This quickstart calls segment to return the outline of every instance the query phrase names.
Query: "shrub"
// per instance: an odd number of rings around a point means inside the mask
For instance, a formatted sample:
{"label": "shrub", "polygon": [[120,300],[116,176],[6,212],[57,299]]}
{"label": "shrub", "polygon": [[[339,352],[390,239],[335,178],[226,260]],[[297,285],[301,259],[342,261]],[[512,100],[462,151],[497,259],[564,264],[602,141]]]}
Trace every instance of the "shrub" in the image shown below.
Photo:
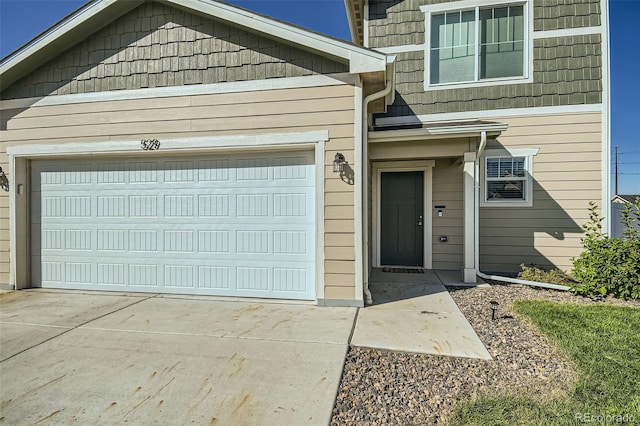
{"label": "shrub", "polygon": [[[590,219],[583,227],[584,237],[582,242],[585,249],[578,258],[573,259],[573,276],[580,282],[570,285],[575,293],[592,297],[609,294],[624,299],[640,299],[640,233],[632,229],[625,233],[625,238],[621,239],[608,237],[602,231],[602,219],[597,211],[597,206],[592,201],[589,205]],[[638,212],[633,213],[629,210],[626,219],[631,229],[638,218]],[[636,209],[640,203],[636,202]]]}
{"label": "shrub", "polygon": [[522,270],[518,274],[517,278],[530,281],[561,285],[569,285],[573,283],[573,280],[562,271],[556,268],[547,270],[532,265],[528,266],[522,263],[520,266]]}

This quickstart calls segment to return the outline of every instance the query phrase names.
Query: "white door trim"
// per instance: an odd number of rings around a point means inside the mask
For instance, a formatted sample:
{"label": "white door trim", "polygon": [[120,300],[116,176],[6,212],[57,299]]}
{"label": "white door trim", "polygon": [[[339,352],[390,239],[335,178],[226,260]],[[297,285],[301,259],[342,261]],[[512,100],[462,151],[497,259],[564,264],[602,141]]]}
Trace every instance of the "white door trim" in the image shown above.
{"label": "white door trim", "polygon": [[423,264],[425,269],[432,269],[432,256],[433,252],[432,245],[433,226],[432,197],[433,167],[435,167],[435,160],[418,160],[414,161],[377,162],[373,164],[372,200],[374,209],[372,216],[373,262],[375,267],[382,267],[380,257],[381,249],[380,245],[381,237],[380,211],[381,205],[381,176],[383,172],[422,171],[424,174],[424,230],[423,253]]}

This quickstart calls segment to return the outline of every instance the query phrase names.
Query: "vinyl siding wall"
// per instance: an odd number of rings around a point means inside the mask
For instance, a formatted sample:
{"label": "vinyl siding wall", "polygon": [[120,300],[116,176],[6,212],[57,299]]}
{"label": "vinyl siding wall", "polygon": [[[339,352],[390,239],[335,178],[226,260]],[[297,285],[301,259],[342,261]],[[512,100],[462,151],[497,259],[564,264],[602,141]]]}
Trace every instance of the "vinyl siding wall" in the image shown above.
{"label": "vinyl siding wall", "polygon": [[[315,130],[329,130],[330,141],[326,144],[325,197],[325,299],[353,299],[355,295],[354,204],[354,187],[340,180],[337,175],[331,172],[333,157],[338,150],[344,154],[349,164],[354,164],[354,88],[350,85],[235,93],[84,103],[50,106],[38,106],[20,110],[2,110],[3,129],[0,133],[0,166],[8,171],[7,146],[22,144],[86,142],[88,151],[92,142],[135,140],[152,137],[161,140],[167,138],[297,132]],[[7,285],[9,281],[9,194],[3,191],[0,195],[0,285]]]}
{"label": "vinyl siding wall", "polygon": [[[449,270],[459,269],[463,268],[464,238],[463,174],[463,166],[447,158],[437,160],[433,172],[433,185],[432,189],[433,201],[433,235],[432,239],[433,255],[433,268]],[[438,216],[435,205],[445,205],[442,218]],[[439,241],[439,236],[448,236],[448,242]]]}
{"label": "vinyl siding wall", "polygon": [[602,118],[600,113],[583,113],[540,116],[498,118],[493,120],[509,123],[509,129],[495,141],[490,141],[486,149],[505,148],[540,148],[539,153],[533,157],[533,207],[520,208],[498,207],[481,207],[480,220],[480,264],[482,272],[518,272],[520,263],[549,267],[555,266],[567,271],[571,269],[571,259],[579,255],[582,250],[581,239],[581,227],[588,219],[588,203],[592,201],[601,204],[601,176]]}

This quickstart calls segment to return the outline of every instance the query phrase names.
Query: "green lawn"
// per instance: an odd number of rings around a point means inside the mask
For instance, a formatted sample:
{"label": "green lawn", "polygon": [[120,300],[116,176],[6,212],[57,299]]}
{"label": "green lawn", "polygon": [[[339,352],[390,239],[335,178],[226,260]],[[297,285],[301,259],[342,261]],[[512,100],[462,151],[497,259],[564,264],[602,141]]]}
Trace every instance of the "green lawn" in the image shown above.
{"label": "green lawn", "polygon": [[627,416],[626,418],[614,417],[604,418],[605,422],[600,422],[592,417],[588,424],[640,424],[640,309],[635,308],[600,305],[588,305],[562,304],[543,301],[519,301],[514,304],[515,312],[529,319],[562,350],[571,358],[577,367],[579,376],[567,399],[548,402],[536,401],[526,395],[514,395],[480,398],[475,401],[459,405],[450,422],[457,425],[571,425],[584,423],[575,419],[577,413],[589,413],[593,416]]}

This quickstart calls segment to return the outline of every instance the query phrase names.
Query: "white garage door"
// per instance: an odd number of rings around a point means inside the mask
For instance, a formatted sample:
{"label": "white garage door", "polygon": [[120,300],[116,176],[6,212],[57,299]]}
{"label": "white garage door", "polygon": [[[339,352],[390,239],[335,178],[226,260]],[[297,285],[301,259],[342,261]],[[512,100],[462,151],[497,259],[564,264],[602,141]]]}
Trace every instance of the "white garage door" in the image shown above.
{"label": "white garage door", "polygon": [[34,285],[49,288],[131,291],[299,299],[314,299],[315,229],[315,168],[312,152],[280,153],[165,158],[149,155],[144,158],[127,158],[33,161],[31,174],[32,260]]}

